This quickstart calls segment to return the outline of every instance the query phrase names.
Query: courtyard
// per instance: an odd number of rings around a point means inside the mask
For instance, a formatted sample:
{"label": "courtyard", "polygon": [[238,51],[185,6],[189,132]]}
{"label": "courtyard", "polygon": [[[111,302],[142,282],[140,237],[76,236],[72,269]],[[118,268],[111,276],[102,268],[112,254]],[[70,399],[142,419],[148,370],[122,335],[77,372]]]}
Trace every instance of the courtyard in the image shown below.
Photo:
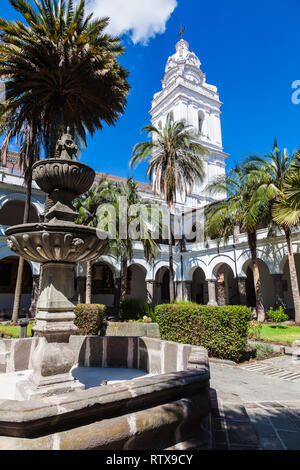
{"label": "courtyard", "polygon": [[[21,450],[131,452],[193,452],[201,459],[205,451],[300,451],[300,158],[297,107],[300,82],[291,56],[297,53],[299,5],[287,10],[275,0],[271,11],[259,0],[252,1],[254,16],[237,0],[213,5],[187,0],[155,0],[149,3],[99,0],[3,0],[0,17],[0,450]],[[277,39],[280,20],[289,25]],[[280,74],[274,74],[274,54]],[[256,34],[246,35],[250,23]],[[178,27],[183,17],[190,25]],[[293,77],[290,94],[285,87]],[[210,17],[214,17],[214,35],[211,28]]]}

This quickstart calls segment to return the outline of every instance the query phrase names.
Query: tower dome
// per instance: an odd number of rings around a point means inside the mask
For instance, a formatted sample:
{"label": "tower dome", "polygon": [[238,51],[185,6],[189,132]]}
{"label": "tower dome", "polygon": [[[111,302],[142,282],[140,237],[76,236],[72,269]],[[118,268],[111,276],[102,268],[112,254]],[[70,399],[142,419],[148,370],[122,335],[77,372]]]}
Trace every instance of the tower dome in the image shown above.
{"label": "tower dome", "polygon": [[169,57],[166,65],[164,78],[162,82],[164,88],[174,82],[176,78],[181,77],[194,83],[198,85],[202,84],[203,80],[206,78],[200,68],[201,67],[201,63],[198,57],[194,53],[189,50],[189,43],[182,38],[175,46],[176,50],[175,54]]}

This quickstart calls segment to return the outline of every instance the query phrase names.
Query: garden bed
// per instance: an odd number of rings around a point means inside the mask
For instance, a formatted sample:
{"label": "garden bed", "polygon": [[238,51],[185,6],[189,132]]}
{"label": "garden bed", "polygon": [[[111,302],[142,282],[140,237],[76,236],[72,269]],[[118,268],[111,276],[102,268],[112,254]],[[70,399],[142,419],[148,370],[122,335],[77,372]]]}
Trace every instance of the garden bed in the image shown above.
{"label": "garden bed", "polygon": [[261,329],[260,333],[256,336],[252,336],[251,339],[259,341],[266,343],[275,343],[273,344],[292,346],[293,342],[300,339],[300,326],[294,326],[282,324],[267,323],[261,325]]}

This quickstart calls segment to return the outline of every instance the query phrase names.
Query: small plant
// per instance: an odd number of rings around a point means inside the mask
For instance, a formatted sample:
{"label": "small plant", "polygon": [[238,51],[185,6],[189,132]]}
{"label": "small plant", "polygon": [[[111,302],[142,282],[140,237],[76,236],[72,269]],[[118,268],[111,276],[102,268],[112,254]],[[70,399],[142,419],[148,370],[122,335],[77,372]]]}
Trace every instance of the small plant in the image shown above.
{"label": "small plant", "polygon": [[80,304],[76,306],[74,312],[76,316],[74,322],[78,329],[77,335],[88,336],[96,336],[99,334],[104,318],[106,310],[106,306],[99,304]]}
{"label": "small plant", "polygon": [[248,338],[251,339],[260,339],[261,337],[262,329],[262,325],[258,323],[251,323],[249,327],[248,334]]}
{"label": "small plant", "polygon": [[276,323],[281,323],[287,321],[288,321],[289,317],[288,316],[284,311],[283,307],[279,307],[279,308],[275,310],[272,307],[267,313],[267,315],[268,319]]}
{"label": "small plant", "polygon": [[120,315],[121,319],[126,321],[131,320],[141,320],[145,317],[151,317],[151,313],[153,310],[153,306],[149,305],[144,301],[140,299],[132,297],[127,297],[121,302],[120,307]]}

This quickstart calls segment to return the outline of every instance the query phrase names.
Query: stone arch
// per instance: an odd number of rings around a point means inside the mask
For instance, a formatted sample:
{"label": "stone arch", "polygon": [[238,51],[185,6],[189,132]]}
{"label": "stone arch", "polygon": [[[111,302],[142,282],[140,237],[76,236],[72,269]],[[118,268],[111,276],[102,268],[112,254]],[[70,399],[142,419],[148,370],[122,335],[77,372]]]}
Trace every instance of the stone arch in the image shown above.
{"label": "stone arch", "polygon": [[238,289],[238,281],[232,268],[228,263],[218,263],[214,269],[214,274],[216,278],[216,296],[218,305],[222,306],[227,305],[237,305],[240,301],[240,297]]}
{"label": "stone arch", "polygon": [[226,255],[216,255],[210,262],[208,266],[207,275],[207,279],[214,280],[218,279],[217,278],[217,274],[220,267],[220,266],[224,264],[229,266],[234,274],[234,277],[236,277],[236,271],[237,269],[234,260],[230,257]]}
{"label": "stone arch", "polygon": [[[159,270],[164,267],[168,269],[169,269],[169,261],[165,260],[160,260],[154,265],[153,272],[153,279],[156,280],[156,277]],[[178,277],[180,270],[180,263],[174,262],[174,269],[175,283],[178,279]]]}
{"label": "stone arch", "polygon": [[156,271],[155,280],[155,284],[154,295],[155,303],[167,303],[170,301],[169,276],[169,266],[163,265]]}
{"label": "stone arch", "polygon": [[[21,199],[10,199],[5,202],[2,206],[0,210],[0,225],[5,226],[12,226],[22,224],[24,215],[25,201]],[[29,214],[29,223],[39,223],[40,219],[39,216],[38,211],[35,205],[31,204]]]}
{"label": "stone arch", "polygon": [[[276,302],[275,300],[276,294],[275,296],[274,280],[272,277],[272,271],[269,266],[264,259],[257,258],[259,267],[261,286],[264,307],[267,311],[270,307],[274,307]],[[246,275],[246,288],[247,304],[252,307],[255,307],[255,294],[251,259],[249,259],[244,262],[243,267],[243,271]]]}
{"label": "stone arch", "polygon": [[[282,266],[282,288],[283,292],[284,304],[289,314],[293,317],[294,313],[294,305],[291,286],[288,257],[287,255],[281,260],[286,262]],[[300,285],[300,252],[297,253],[293,246],[295,264],[298,282],[298,285]]]}
{"label": "stone arch", "polygon": [[112,267],[110,264],[101,259],[100,259],[93,263],[92,268],[92,302],[98,304],[103,304],[109,307],[113,307],[115,298],[115,288],[116,288],[114,275]]}
{"label": "stone arch", "polygon": [[[16,282],[19,261],[19,257],[14,254],[9,253],[8,256],[2,257],[3,253],[1,253],[0,266],[0,311],[1,315],[7,318],[11,318],[13,307]],[[33,282],[33,272],[31,264],[25,260],[24,263],[22,288],[22,292],[20,306],[20,310],[21,316],[29,316],[29,313],[32,300]]]}
{"label": "stone arch", "polygon": [[[0,211],[6,203],[10,201],[16,200],[20,200],[25,202],[26,198],[26,194],[24,193],[7,193],[0,195]],[[33,194],[31,198],[31,203],[35,208],[36,209],[39,216],[42,216],[44,213],[44,204]]]}
{"label": "stone arch", "polygon": [[[14,252],[10,250],[6,244],[1,246],[0,247],[0,261],[5,258],[10,257],[18,257]],[[29,261],[25,261],[31,266],[32,274],[35,275],[39,275],[40,273],[40,264],[35,262]]]}
{"label": "stone arch", "polygon": [[206,278],[207,278],[207,266],[204,261],[200,258],[196,257],[198,258],[188,259],[187,261],[184,265],[184,272],[185,280],[188,281],[193,281],[193,275],[196,269],[200,268],[202,269],[204,273]]}
{"label": "stone arch", "polygon": [[99,263],[103,263],[109,266],[109,267],[112,271],[115,279],[118,278],[120,278],[121,274],[121,269],[120,264],[116,257],[115,257],[111,255],[106,255],[108,256],[102,256],[93,261],[93,264]]}
{"label": "stone arch", "polygon": [[147,294],[146,281],[147,271],[145,267],[141,264],[137,263],[133,263],[129,266],[128,270],[129,292],[129,296],[141,299],[141,300],[146,301],[147,299]]}
{"label": "stone arch", "polygon": [[191,268],[192,277],[191,294],[191,300],[195,302],[203,305],[207,304],[209,300],[208,293],[208,284],[206,280],[205,272],[203,268],[195,265],[195,266]]}

